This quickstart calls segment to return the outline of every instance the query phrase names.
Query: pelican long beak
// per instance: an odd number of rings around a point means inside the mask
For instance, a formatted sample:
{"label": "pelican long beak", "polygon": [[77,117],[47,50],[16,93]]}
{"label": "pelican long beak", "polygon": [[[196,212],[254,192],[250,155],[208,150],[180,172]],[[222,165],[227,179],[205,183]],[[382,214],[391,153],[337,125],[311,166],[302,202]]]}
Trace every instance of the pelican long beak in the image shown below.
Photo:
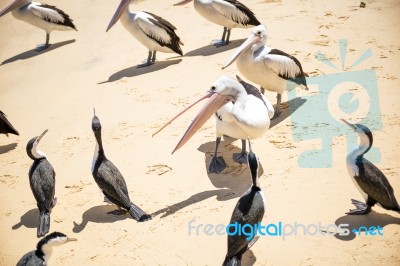
{"label": "pelican long beak", "polygon": [[177,6],[184,5],[192,1],[193,0],[184,0],[182,1],[181,1],[177,3],[174,4],[174,6]]}
{"label": "pelican long beak", "polygon": [[129,5],[131,1],[132,0],[121,0],[121,1],[117,9],[108,26],[106,30],[106,32],[118,21],[122,14]]}
{"label": "pelican long beak", "polygon": [[24,5],[24,2],[20,0],[16,0],[13,2],[3,10],[0,13],[0,17],[6,14],[14,9],[21,7]]}
{"label": "pelican long beak", "polygon": [[354,130],[356,130],[356,126],[355,125],[350,123],[344,119],[342,119],[340,120],[349,126]]}
{"label": "pelican long beak", "polygon": [[72,241],[77,241],[77,238],[75,238],[67,237],[67,242]]}
{"label": "pelican long beak", "polygon": [[227,95],[223,95],[218,93],[212,92],[205,96],[210,99],[203,107],[194,119],[177,145],[173,151],[172,154],[185,144],[202,126],[213,114],[225,104],[234,100],[233,96]]}
{"label": "pelican long beak", "polygon": [[260,37],[252,33],[244,43],[229,57],[225,64],[222,68],[223,69],[227,68],[230,65],[236,60],[239,55],[248,49],[252,47],[256,42],[260,41]]}
{"label": "pelican long beak", "polygon": [[41,135],[37,137],[37,142],[40,142],[41,138],[48,132],[48,129],[46,129]]}

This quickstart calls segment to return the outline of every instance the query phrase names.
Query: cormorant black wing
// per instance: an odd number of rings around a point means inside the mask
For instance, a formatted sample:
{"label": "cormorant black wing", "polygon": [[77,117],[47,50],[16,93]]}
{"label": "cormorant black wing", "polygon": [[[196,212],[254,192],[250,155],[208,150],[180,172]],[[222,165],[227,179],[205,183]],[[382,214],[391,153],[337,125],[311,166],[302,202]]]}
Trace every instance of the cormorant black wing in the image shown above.
{"label": "cormorant black wing", "polygon": [[39,160],[35,160],[29,172],[30,184],[33,194],[37,202],[38,207],[40,212],[44,211],[49,212],[53,206],[53,202],[55,193],[55,173],[54,169],[47,159],[45,158]]}
{"label": "cormorant black wing", "polygon": [[0,133],[6,134],[10,133],[11,134],[19,135],[19,133],[12,125],[8,120],[5,114],[1,111],[0,112]]}
{"label": "cormorant black wing", "polygon": [[29,266],[44,265],[45,261],[35,255],[35,251],[30,251],[32,252],[27,253],[18,261],[16,265],[19,266]]}

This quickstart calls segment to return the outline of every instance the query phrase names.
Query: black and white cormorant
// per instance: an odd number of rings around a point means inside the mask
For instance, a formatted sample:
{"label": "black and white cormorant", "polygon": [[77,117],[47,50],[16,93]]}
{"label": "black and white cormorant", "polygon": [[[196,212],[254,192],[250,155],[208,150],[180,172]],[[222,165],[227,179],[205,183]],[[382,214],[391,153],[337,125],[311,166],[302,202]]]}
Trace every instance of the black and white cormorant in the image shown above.
{"label": "black and white cormorant", "polygon": [[19,133],[12,125],[8,120],[5,114],[1,111],[0,112],[0,133],[5,134],[8,138],[8,134],[12,134],[19,135]]}
{"label": "black and white cormorant", "polygon": [[42,138],[48,130],[45,130],[40,136],[32,138],[28,143],[26,149],[28,156],[34,161],[29,171],[30,186],[33,194],[36,200],[39,211],[39,223],[37,231],[37,236],[39,237],[43,236],[49,232],[50,224],[50,215],[52,208],[56,205],[57,199],[54,197],[55,193],[55,172],[46,155],[41,151],[37,150],[37,146]]}
{"label": "black and white cormorant", "polygon": [[52,253],[52,249],[54,246],[58,246],[70,241],[76,241],[76,238],[68,238],[65,234],[58,232],[53,232],[40,240],[37,245],[35,250],[27,253],[17,262],[17,266],[32,266],[47,265],[49,259]]}
{"label": "black and white cormorant", "polygon": [[[231,217],[230,224],[238,223],[243,229],[243,225],[248,224],[253,228],[260,222],[261,222],[265,211],[265,200],[259,184],[258,172],[259,164],[258,159],[251,149],[250,141],[249,139],[249,144],[248,163],[252,178],[252,185],[247,192],[242,195],[236,205]],[[257,239],[253,237],[247,241],[248,236],[241,234],[236,234],[228,237],[228,251],[223,265],[240,265],[242,256],[246,251]]]}
{"label": "black and white cormorant", "polygon": [[365,203],[352,199],[352,203],[357,207],[351,210],[346,214],[359,215],[367,214],[371,211],[371,207],[377,204],[387,210],[400,211],[400,207],[395,198],[393,190],[388,180],[382,172],[372,163],[363,157],[366,152],[367,154],[373,143],[373,137],[369,128],[360,124],[352,124],[343,119],[341,120],[352,128],[356,132],[357,132],[360,138],[360,143],[359,147],[348,154],[346,161],[348,171],[353,181],[353,182],[364,198]]}
{"label": "black and white cormorant", "polygon": [[[147,214],[137,206],[130,200],[126,184],[122,175],[118,169],[111,161],[106,158],[102,144],[101,131],[101,124],[99,118],[94,114],[92,121],[92,127],[96,140],[96,146],[92,163],[92,174],[96,182],[104,194],[106,201],[110,202],[118,206],[120,214],[127,212],[136,220],[140,222],[151,220],[151,216]],[[121,208],[127,210],[121,213]]]}
{"label": "black and white cormorant", "polygon": [[66,13],[59,9],[54,6],[49,5],[36,2],[32,2],[31,0],[14,0],[12,3],[0,12],[0,17],[6,14],[11,11],[12,15],[17,19],[25,22],[44,30],[46,33],[46,40],[45,44],[37,46],[36,51],[41,51],[46,49],[50,46],[49,41],[50,37],[50,33],[54,30],[62,31],[73,30],[77,30],[71,19]]}

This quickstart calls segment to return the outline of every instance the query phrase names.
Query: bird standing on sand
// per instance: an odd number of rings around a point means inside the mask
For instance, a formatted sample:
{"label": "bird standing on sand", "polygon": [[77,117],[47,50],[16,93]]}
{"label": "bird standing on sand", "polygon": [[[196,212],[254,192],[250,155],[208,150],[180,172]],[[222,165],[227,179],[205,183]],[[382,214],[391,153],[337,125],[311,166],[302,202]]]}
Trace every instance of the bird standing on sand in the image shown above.
{"label": "bird standing on sand", "polygon": [[12,125],[8,120],[5,114],[1,111],[0,112],[0,132],[1,134],[5,134],[8,138],[8,134],[12,134],[19,135],[19,133]]}
{"label": "bird standing on sand", "polygon": [[[241,163],[246,163],[247,159],[245,147],[245,139],[249,138],[253,139],[261,137],[270,128],[270,118],[274,115],[274,110],[271,104],[265,96],[261,94],[257,88],[246,83],[245,87],[237,81],[225,76],[221,76],[218,80],[214,82],[207,94],[188,107],[172,119],[153,135],[153,136],[159,132],[174,120],[189,109],[199,102],[209,97],[209,99],[190,125],[172,153],[173,153],[185,144],[201,127],[214,113],[216,120],[216,145],[215,152],[209,167],[209,172],[220,174],[225,168],[226,164],[223,157],[217,157],[218,148],[222,136],[225,135],[233,138],[242,140],[242,152],[238,154],[234,154],[234,161]],[[243,81],[238,78],[241,83]]]}
{"label": "bird standing on sand", "polygon": [[39,211],[39,224],[37,230],[37,236],[39,237],[43,236],[49,232],[50,224],[50,215],[52,208],[56,205],[57,199],[54,197],[55,193],[55,172],[46,155],[41,150],[37,150],[37,146],[42,138],[47,132],[49,130],[45,130],[40,136],[32,138],[28,143],[26,149],[28,156],[34,161],[29,171],[29,179],[32,192],[36,200]]}
{"label": "bird standing on sand", "polygon": [[[221,40],[212,43],[217,47],[228,45],[232,28],[247,28],[259,25],[261,24],[250,9],[240,2],[236,0],[194,0],[194,7],[197,12],[206,19],[216,24],[224,27],[223,34]],[[187,4],[193,0],[184,0],[180,2],[175,4],[175,6]]]}
{"label": "bird standing on sand", "polygon": [[123,26],[141,43],[149,50],[148,58],[146,63],[138,65],[137,67],[145,67],[153,64],[156,60],[156,52],[158,51],[166,53],[176,53],[182,56],[183,54],[180,45],[184,45],[183,44],[177,34],[175,33],[176,27],[163,18],[149,12],[129,12],[129,6],[132,0],[121,0],[119,5],[106,30],[107,31],[120,19]]}
{"label": "bird standing on sand", "polygon": [[348,154],[346,160],[348,172],[351,177],[353,182],[364,198],[365,203],[352,199],[352,203],[357,207],[351,210],[346,214],[359,215],[368,214],[376,203],[385,209],[400,212],[400,207],[394,195],[393,189],[384,174],[372,163],[363,157],[369,150],[373,143],[373,138],[372,133],[368,127],[360,124],[352,124],[343,119],[341,120],[353,129],[360,136],[360,143],[359,147]]}
{"label": "bird standing on sand", "polygon": [[[262,220],[265,212],[265,199],[259,183],[258,171],[259,167],[258,159],[251,149],[250,139],[249,141],[249,147],[248,162],[252,179],[252,186],[240,198],[233,211],[230,222],[230,225],[239,225],[242,230],[246,230],[244,226],[247,225],[254,229]],[[223,265],[226,266],[240,265],[242,255],[257,241],[258,237],[255,237],[255,229],[250,232],[240,233],[233,234],[232,229],[228,231],[232,234],[228,234],[228,251]]]}
{"label": "bird standing on sand", "polygon": [[51,31],[55,30],[62,31],[72,30],[72,29],[76,30],[76,28],[69,16],[64,12],[54,6],[49,5],[36,2],[32,2],[31,0],[16,0],[0,12],[0,17],[11,11],[12,15],[17,19],[21,20],[32,25],[44,30],[46,33],[46,40],[45,44],[37,46],[36,51],[41,51],[46,49],[50,46],[49,42],[50,36]]}
{"label": "bird standing on sand", "polygon": [[[124,179],[117,167],[110,161],[106,158],[103,147],[101,135],[101,124],[99,118],[94,114],[92,121],[92,127],[96,140],[96,146],[91,169],[94,179],[102,191],[107,201],[112,203],[118,206],[119,210],[111,212],[113,213],[122,214],[128,212],[134,219],[140,222],[151,220],[151,216],[147,214],[132,202],[130,200],[126,184]],[[121,210],[122,208],[126,210]]]}
{"label": "bird standing on sand", "polygon": [[40,240],[37,244],[36,248],[37,249],[25,254],[17,263],[17,266],[32,266],[47,265],[50,257],[52,253],[53,246],[58,246],[70,241],[76,241],[76,238],[68,238],[65,234],[58,232],[53,232]]}
{"label": "bird standing on sand", "polygon": [[266,46],[267,34],[267,28],[263,25],[259,25],[253,29],[249,37],[228,59],[222,69],[227,67],[236,60],[237,67],[241,73],[249,80],[261,86],[261,91],[264,95],[265,90],[277,92],[277,101],[274,118],[276,118],[281,113],[280,106],[282,93],[288,89],[292,89],[298,86],[308,90],[305,77],[308,76],[303,70],[301,64],[298,59],[280,50],[271,48]]}

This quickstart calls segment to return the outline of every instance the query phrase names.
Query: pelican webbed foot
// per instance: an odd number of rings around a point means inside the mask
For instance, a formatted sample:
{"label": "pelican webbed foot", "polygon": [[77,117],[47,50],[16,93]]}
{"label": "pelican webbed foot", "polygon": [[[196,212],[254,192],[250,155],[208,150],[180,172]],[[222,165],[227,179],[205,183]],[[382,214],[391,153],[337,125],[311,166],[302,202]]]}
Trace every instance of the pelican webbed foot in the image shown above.
{"label": "pelican webbed foot", "polygon": [[226,168],[226,164],[222,156],[217,157],[215,156],[214,155],[210,163],[209,168],[209,172],[211,173],[215,173],[219,174],[220,173]]}

